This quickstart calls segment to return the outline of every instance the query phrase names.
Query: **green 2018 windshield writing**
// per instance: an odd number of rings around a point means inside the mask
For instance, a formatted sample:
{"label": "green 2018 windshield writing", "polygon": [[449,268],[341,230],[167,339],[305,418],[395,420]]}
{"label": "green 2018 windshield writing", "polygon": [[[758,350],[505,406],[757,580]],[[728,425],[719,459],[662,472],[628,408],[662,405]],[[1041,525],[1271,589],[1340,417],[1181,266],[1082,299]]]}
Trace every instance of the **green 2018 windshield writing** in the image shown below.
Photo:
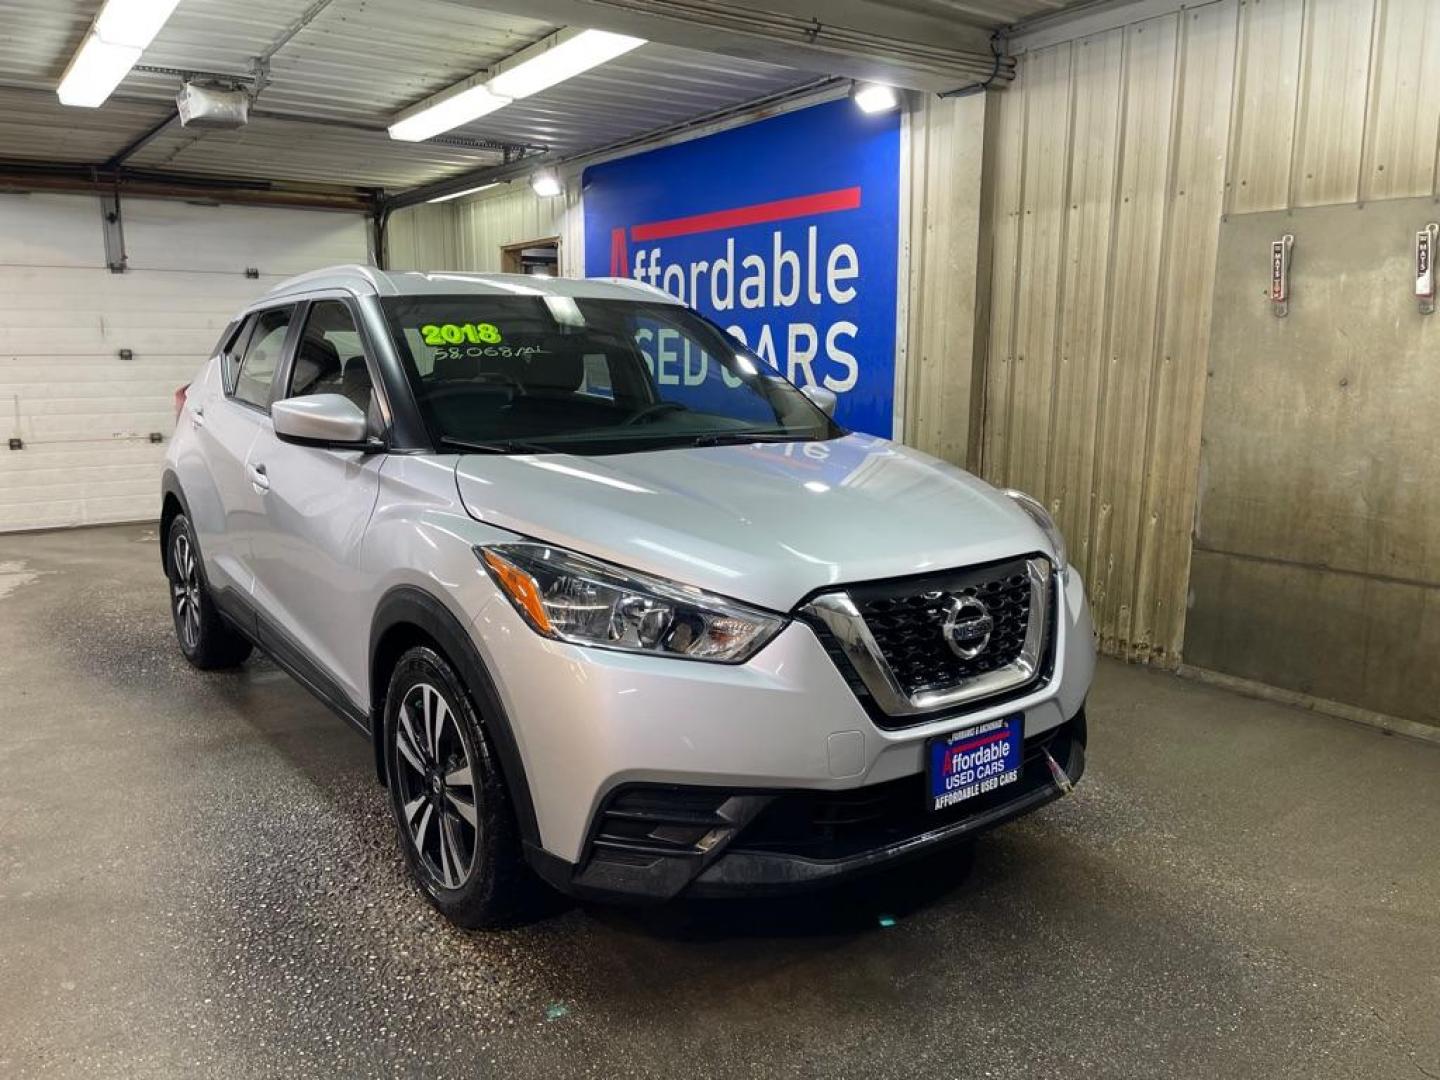
{"label": "green 2018 windshield writing", "polygon": [[431,346],[456,345],[465,343],[480,344],[495,344],[502,341],[501,331],[492,323],[469,323],[457,324],[426,324],[419,328],[424,344]]}

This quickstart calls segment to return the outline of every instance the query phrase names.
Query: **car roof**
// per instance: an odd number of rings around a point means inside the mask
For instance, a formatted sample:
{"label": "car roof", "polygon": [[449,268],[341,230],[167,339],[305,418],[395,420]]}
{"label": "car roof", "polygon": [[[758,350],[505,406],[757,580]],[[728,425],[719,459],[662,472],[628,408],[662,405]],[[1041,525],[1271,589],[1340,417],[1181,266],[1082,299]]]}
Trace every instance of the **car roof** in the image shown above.
{"label": "car roof", "polygon": [[448,271],[385,271],[372,266],[349,264],[316,270],[287,279],[274,287],[252,306],[263,306],[266,302],[329,290],[343,290],[358,296],[371,295],[380,297],[465,294],[495,296],[550,296],[593,299],[642,300],[679,304],[676,298],[648,284],[624,278],[550,278],[531,275]]}

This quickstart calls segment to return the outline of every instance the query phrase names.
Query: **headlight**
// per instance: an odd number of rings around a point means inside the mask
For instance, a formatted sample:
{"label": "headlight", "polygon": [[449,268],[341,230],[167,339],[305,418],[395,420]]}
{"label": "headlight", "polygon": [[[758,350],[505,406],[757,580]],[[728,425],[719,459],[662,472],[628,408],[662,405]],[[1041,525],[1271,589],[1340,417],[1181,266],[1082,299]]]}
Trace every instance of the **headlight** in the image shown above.
{"label": "headlight", "polygon": [[783,619],[705,592],[538,543],[525,542],[490,545],[474,549],[489,573],[517,610],[539,634],[577,644],[708,661],[739,663],[756,653],[783,626]]}
{"label": "headlight", "polygon": [[1010,498],[1041,528],[1050,543],[1059,573],[1065,575],[1068,565],[1068,557],[1065,540],[1061,531],[1044,505],[1029,495],[1015,489],[1005,489],[1002,493]]}

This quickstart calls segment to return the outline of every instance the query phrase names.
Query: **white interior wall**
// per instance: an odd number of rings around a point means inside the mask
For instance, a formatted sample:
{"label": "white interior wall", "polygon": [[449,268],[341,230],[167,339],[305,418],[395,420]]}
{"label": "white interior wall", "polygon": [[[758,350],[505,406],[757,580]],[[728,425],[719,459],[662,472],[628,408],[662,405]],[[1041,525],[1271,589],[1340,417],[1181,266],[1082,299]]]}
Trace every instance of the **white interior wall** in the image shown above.
{"label": "white interior wall", "polygon": [[536,240],[560,238],[561,272],[567,276],[583,276],[583,228],[580,222],[578,180],[571,178],[562,197],[541,198],[522,180],[471,197],[405,208],[392,215],[387,231],[388,265],[391,269],[459,270],[477,272],[499,272],[503,269],[501,250],[507,246]]}
{"label": "white interior wall", "polygon": [[[329,264],[367,261],[365,220],[357,214],[125,199],[122,210],[129,269],[114,275],[106,267],[99,199],[87,195],[0,195],[0,430],[0,531],[146,519],[157,516],[159,476],[165,445],[149,442],[153,432],[168,440],[173,428],[173,393],[196,374],[234,312],[287,276]],[[23,440],[22,450],[7,450],[10,437]],[[120,359],[120,349],[132,350],[132,359]]]}

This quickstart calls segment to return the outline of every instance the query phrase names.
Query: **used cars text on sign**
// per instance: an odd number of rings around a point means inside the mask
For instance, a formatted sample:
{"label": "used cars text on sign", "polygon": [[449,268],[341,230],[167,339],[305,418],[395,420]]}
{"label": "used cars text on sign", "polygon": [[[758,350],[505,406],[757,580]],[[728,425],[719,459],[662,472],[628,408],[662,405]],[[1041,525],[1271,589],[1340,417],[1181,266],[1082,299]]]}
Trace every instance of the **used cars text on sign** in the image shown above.
{"label": "used cars text on sign", "polygon": [[[586,169],[583,175],[586,275],[631,277],[657,286],[716,321],[798,385],[818,384],[838,394],[837,420],[854,429],[882,436],[891,435],[895,371],[899,192],[899,114],[866,115],[843,99]],[[693,361],[656,372],[659,382],[705,378]]]}

